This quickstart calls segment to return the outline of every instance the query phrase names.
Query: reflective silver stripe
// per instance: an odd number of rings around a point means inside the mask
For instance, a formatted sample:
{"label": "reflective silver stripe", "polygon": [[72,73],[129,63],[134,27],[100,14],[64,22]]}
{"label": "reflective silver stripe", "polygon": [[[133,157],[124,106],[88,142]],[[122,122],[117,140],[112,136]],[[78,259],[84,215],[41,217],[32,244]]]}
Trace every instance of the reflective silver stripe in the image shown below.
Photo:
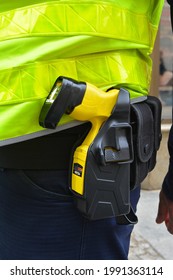
{"label": "reflective silver stripe", "polygon": [[142,102],[146,100],[147,98],[147,96],[141,96],[137,98],[132,98],[130,101],[131,104]]}
{"label": "reflective silver stripe", "polygon": [[7,139],[8,140],[1,140],[0,143],[0,147],[16,143],[24,141],[33,139],[39,137],[49,135],[55,133],[59,131],[64,131],[62,130],[68,129],[73,127],[78,126],[86,122],[76,121],[72,121],[72,122],[59,126],[58,126],[54,129],[47,129],[37,132],[30,134],[24,135],[19,137]]}

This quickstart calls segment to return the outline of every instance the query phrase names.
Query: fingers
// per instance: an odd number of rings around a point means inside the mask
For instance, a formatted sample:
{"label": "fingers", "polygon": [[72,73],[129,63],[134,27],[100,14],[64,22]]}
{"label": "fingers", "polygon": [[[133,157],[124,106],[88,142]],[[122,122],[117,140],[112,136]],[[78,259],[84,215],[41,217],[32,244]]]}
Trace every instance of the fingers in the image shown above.
{"label": "fingers", "polygon": [[159,224],[160,224],[165,221],[168,217],[167,206],[167,204],[165,200],[164,194],[163,194],[161,190],[160,194],[160,198],[159,202],[158,211],[156,219],[156,223]]}
{"label": "fingers", "polygon": [[168,219],[170,220],[167,222],[165,222],[167,229],[170,234],[173,234],[173,220]]}
{"label": "fingers", "polygon": [[169,233],[173,234],[173,204],[172,200],[169,204],[169,213],[168,217],[165,221],[165,226],[166,224],[167,229],[169,232]]}
{"label": "fingers", "polygon": [[158,209],[158,213],[156,219],[156,223],[159,224],[163,222],[165,222],[165,224],[169,233],[172,234],[173,234],[173,201],[171,201],[166,197],[162,191],[160,193],[160,197]]}

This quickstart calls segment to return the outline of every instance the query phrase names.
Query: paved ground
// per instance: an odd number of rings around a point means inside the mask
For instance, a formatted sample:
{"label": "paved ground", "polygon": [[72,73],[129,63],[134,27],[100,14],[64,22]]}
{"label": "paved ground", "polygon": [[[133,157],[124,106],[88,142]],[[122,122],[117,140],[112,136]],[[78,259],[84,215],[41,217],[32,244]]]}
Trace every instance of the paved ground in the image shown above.
{"label": "paved ground", "polygon": [[169,234],[164,224],[159,225],[155,223],[155,219],[157,211],[159,191],[148,191],[142,190],[141,195],[140,201],[138,205],[137,215],[139,220],[137,226],[136,224],[132,236],[129,257],[130,260],[173,260],[173,235]]}
{"label": "paved ground", "polygon": [[144,239],[141,235],[137,233],[133,233],[131,241],[131,247],[129,256],[129,260],[160,260],[164,259],[164,255],[163,257],[152,245],[149,240]]}

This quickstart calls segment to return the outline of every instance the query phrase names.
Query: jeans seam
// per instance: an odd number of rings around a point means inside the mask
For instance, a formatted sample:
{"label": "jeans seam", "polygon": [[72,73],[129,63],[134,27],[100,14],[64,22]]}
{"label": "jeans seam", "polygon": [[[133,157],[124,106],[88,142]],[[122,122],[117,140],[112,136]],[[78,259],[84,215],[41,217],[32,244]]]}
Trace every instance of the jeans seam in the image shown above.
{"label": "jeans seam", "polygon": [[81,242],[79,256],[79,260],[82,260],[84,255],[84,250],[85,238],[86,224],[87,224],[85,218],[83,218],[82,233],[81,237],[81,241],[80,244]]}

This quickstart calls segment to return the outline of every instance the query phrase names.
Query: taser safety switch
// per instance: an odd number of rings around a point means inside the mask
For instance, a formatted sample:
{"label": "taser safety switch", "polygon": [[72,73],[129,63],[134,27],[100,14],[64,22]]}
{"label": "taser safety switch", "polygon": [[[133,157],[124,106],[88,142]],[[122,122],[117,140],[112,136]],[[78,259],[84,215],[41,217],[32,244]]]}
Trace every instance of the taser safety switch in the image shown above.
{"label": "taser safety switch", "polygon": [[[136,223],[136,217],[133,212],[130,205],[130,164],[133,160],[132,130],[130,124],[130,100],[128,90],[112,88],[106,92],[88,83],[83,82],[79,82],[70,78],[60,76],[56,81],[41,110],[39,122],[42,127],[49,128],[55,128],[63,115],[68,113],[73,119],[86,122],[87,121],[91,122],[92,126],[82,144],[75,149],[71,166],[70,183],[70,188],[74,196],[77,208],[87,217],[92,220],[118,216],[128,221],[127,223]],[[132,221],[129,221],[128,214],[132,215]]]}

